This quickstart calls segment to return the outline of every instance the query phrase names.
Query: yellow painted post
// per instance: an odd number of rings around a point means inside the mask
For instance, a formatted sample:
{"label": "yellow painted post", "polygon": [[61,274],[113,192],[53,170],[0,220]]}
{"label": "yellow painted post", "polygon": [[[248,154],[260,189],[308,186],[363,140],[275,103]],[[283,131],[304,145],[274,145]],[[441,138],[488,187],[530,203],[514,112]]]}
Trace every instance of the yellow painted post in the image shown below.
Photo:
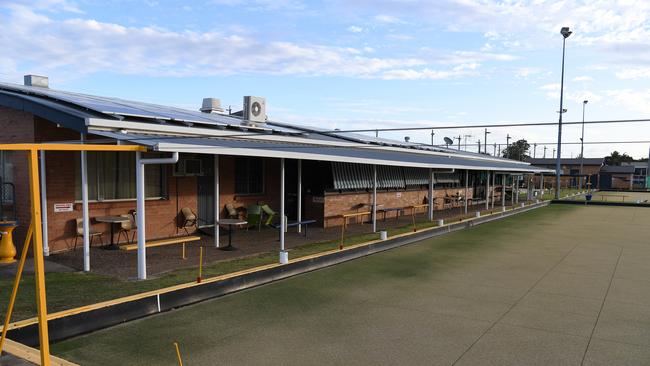
{"label": "yellow painted post", "polygon": [[341,234],[340,238],[339,249],[341,250],[343,249],[344,237],[345,228],[347,220],[345,216],[343,216],[343,223],[341,227]]}
{"label": "yellow painted post", "polygon": [[176,352],[178,362],[179,366],[183,366],[183,364],[180,352],[178,343],[176,342],[174,342],[174,344]]}
{"label": "yellow painted post", "polygon": [[2,333],[0,340],[0,355],[3,348],[6,335],[10,321],[17,293],[25,263],[30,241],[31,241],[33,232],[33,225],[34,224],[30,223],[25,239],[13,286],[12,292],[5,317]]}
{"label": "yellow painted post", "polygon": [[182,259],[185,260],[186,258],[186,245],[184,241],[182,244]]}
{"label": "yellow painted post", "polygon": [[202,264],[203,252],[203,248],[201,245],[200,249],[199,264],[199,273],[197,279],[197,283],[200,283],[202,279]]}
{"label": "yellow painted post", "polygon": [[37,150],[33,148],[29,152],[29,173],[31,193],[31,207],[33,238],[33,249],[37,306],[39,330],[39,341],[41,357],[41,366],[50,366],[49,336],[48,333],[46,296],[44,266],[42,243],[41,209]]}

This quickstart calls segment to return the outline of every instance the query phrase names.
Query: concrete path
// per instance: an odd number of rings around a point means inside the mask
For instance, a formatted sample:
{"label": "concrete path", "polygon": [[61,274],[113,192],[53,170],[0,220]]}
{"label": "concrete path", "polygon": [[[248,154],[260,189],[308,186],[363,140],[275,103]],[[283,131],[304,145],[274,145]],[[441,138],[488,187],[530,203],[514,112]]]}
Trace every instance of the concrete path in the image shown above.
{"label": "concrete path", "polygon": [[304,365],[309,364],[344,365],[650,365],[650,241],[650,208],[590,207],[558,205],[365,258],[276,283],[63,342],[54,346],[55,354],[82,364],[175,365],[173,342],[179,341],[185,363],[195,365],[230,364]]}

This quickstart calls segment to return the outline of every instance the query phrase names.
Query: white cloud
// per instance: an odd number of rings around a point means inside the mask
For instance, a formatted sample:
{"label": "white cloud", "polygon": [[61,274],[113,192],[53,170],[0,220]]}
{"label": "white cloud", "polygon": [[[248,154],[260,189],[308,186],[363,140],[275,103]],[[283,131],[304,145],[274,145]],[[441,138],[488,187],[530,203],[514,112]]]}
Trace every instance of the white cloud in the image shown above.
{"label": "white cloud", "polygon": [[572,81],[577,82],[589,82],[593,81],[593,78],[589,76],[584,76],[578,76],[573,78]]}
{"label": "white cloud", "polygon": [[608,98],[607,102],[611,105],[620,107],[645,114],[650,114],[650,89],[645,89],[641,90],[637,89],[622,89],[620,90],[608,90],[604,92]]}
{"label": "white cloud", "polygon": [[650,78],[650,67],[630,67],[616,72],[615,75],[620,79],[646,79]]}
{"label": "white cloud", "polygon": [[[79,75],[102,72],[156,76],[203,76],[254,73],[304,75],[330,75],[365,78],[402,79],[425,79],[432,80],[477,75],[475,71],[483,61],[512,61],[513,55],[462,51],[439,55],[431,59],[420,55],[413,57],[371,57],[367,55],[375,50],[370,47],[340,47],[279,41],[263,42],[253,37],[219,32],[175,31],[157,27],[131,27],[88,19],[77,18],[58,20],[24,6],[15,5],[10,7],[8,16],[0,18],[4,29],[0,40],[0,66],[12,73],[19,67],[11,60],[20,60],[21,64],[29,64],[32,71],[70,75]],[[44,35],[42,29],[49,29]]]}
{"label": "white cloud", "polygon": [[521,67],[515,70],[515,76],[521,78],[526,78],[530,76],[539,74],[543,72],[543,69],[536,67]]}
{"label": "white cloud", "polygon": [[363,28],[361,27],[352,25],[347,28],[347,30],[353,33],[358,33],[363,32]]}
{"label": "white cloud", "polygon": [[379,14],[374,17],[375,20],[381,23],[394,24],[400,24],[405,22],[400,19],[400,18],[390,15],[384,14]]}

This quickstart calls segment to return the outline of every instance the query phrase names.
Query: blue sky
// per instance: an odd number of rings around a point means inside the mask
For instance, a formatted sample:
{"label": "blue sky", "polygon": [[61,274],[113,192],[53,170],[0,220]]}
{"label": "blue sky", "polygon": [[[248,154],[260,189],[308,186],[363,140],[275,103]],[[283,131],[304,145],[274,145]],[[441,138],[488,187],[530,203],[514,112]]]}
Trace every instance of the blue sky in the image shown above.
{"label": "blue sky", "polygon": [[[203,97],[216,97],[238,110],[243,95],[266,96],[271,119],[342,129],[448,125],[509,122],[552,122],[557,120],[562,39],[558,29],[569,25],[575,32],[567,41],[565,121],[581,120],[583,99],[588,99],[587,120],[646,118],[650,116],[650,3],[646,1],[534,1],[446,0],[430,1],[398,0],[336,0],[316,2],[296,0],[131,1],[57,0],[14,1],[0,0],[0,80],[20,83],[25,72],[48,75],[53,88],[140,100],[197,109]],[[647,124],[589,126],[584,141],[650,140],[650,129]],[[510,128],[492,130],[487,142],[505,143],[506,134],[536,143],[556,141],[555,128]],[[615,148],[638,157],[648,156],[648,145],[586,145],[585,156],[603,156]],[[438,132],[435,138],[439,143],[443,136],[472,135],[469,144],[483,138],[482,129],[458,129]],[[429,142],[429,131],[381,134],[385,137],[403,138],[407,134],[412,141]],[[579,126],[566,126],[563,141],[579,142]],[[577,156],[580,145],[563,146],[563,156]]]}

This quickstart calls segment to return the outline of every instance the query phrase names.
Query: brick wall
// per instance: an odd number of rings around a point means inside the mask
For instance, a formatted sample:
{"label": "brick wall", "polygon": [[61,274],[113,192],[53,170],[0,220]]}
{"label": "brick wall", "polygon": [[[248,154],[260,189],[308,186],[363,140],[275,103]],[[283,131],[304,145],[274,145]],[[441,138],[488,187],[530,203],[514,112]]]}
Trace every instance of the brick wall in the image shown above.
{"label": "brick wall", "polygon": [[[343,222],[339,215],[349,213],[362,212],[371,210],[372,198],[372,192],[354,192],[352,193],[328,193],[323,197],[324,203],[324,218],[323,223],[324,227],[340,226]],[[428,195],[428,188],[422,188],[420,189],[401,191],[377,192],[377,203],[379,208],[402,208],[425,203]],[[444,208],[444,197],[460,194],[461,196],[465,196],[465,188],[442,188],[433,190],[435,199],[434,210],[440,210]],[[397,214],[394,210],[386,213],[386,218],[393,217]],[[473,190],[470,186],[468,190],[468,198],[473,198]],[[384,218],[383,213],[379,213],[377,217]]]}

